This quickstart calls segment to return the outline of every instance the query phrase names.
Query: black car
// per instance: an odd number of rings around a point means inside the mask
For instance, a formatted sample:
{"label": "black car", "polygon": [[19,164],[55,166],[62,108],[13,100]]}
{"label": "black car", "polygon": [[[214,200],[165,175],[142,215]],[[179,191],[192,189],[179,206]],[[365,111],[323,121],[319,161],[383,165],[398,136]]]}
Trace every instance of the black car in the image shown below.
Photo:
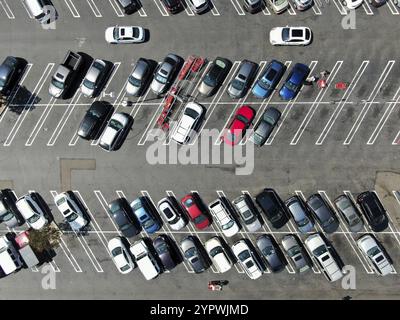
{"label": "black car", "polygon": [[90,140],[98,138],[103,129],[107,123],[111,114],[112,114],[113,108],[111,105],[103,101],[95,101],[87,111],[79,127],[77,134],[82,138],[86,140]]}
{"label": "black car", "polygon": [[180,12],[183,8],[181,0],[162,0],[163,3],[166,8],[170,13],[174,14]]}
{"label": "black car", "polygon": [[328,233],[332,233],[338,229],[339,225],[339,221],[330,205],[326,203],[320,194],[313,194],[307,199],[307,204],[311,211],[314,217],[318,222],[324,232]]}
{"label": "black car", "polygon": [[285,206],[283,202],[274,189],[266,188],[260,193],[256,197],[256,202],[260,207],[268,219],[271,223],[273,227],[279,229],[287,223],[289,219],[289,215]]}
{"label": "black car", "polygon": [[0,193],[0,222],[4,222],[8,228],[12,228],[23,225],[25,221],[23,217],[16,206],[17,199],[14,193],[9,189],[3,189]]}
{"label": "black car", "polygon": [[117,2],[126,15],[127,13],[128,15],[133,13],[140,9],[140,5],[137,0],[117,0]]}
{"label": "black car", "polygon": [[357,202],[360,206],[365,217],[369,224],[371,228],[374,232],[379,232],[385,230],[388,226],[389,221],[387,216],[386,211],[379,199],[375,193],[370,191],[366,191],[358,195]]}
{"label": "black car", "polygon": [[262,235],[256,239],[257,248],[260,252],[262,257],[264,258],[272,272],[277,272],[282,271],[285,267],[286,261],[282,252],[278,245],[271,235]]}
{"label": "black car", "polygon": [[248,12],[252,14],[256,13],[262,10],[263,8],[263,0],[242,0],[244,1],[243,6],[244,9]]}
{"label": "black car", "polygon": [[268,139],[278,122],[281,116],[281,112],[273,107],[269,107],[264,113],[260,120],[256,125],[252,134],[249,139],[251,141],[257,146],[263,146]]}
{"label": "black car", "polygon": [[177,265],[179,260],[175,251],[175,250],[172,245],[171,240],[168,236],[164,235],[161,235],[157,237],[157,238],[153,240],[153,246],[157,253],[159,258],[161,261],[163,265],[166,270],[170,270],[174,269]]}
{"label": "black car", "polygon": [[198,88],[199,93],[205,96],[212,96],[221,85],[228,74],[232,66],[231,62],[225,58],[217,57],[212,63],[210,67],[203,78]]}
{"label": "black car", "polygon": [[11,56],[8,56],[3,62],[0,66],[0,93],[4,96],[8,96],[12,90],[15,86],[17,81],[20,77],[23,71],[23,67],[19,59]]}
{"label": "black car", "polygon": [[109,213],[110,215],[117,225],[119,229],[125,237],[129,238],[137,235],[140,231],[138,227],[137,228],[137,223],[134,219],[134,215],[131,208],[129,204],[125,198],[119,198],[109,203]]}

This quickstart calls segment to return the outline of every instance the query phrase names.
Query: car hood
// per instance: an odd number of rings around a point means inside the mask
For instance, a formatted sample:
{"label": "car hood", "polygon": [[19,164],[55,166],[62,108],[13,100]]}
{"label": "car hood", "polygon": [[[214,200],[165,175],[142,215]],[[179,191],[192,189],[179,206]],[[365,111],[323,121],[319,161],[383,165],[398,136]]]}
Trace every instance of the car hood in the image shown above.
{"label": "car hood", "polygon": [[111,42],[115,41],[113,34],[114,30],[114,28],[112,27],[110,27],[106,29],[105,34],[105,39],[107,42]]}
{"label": "car hood", "polygon": [[47,222],[45,218],[42,215],[37,221],[29,225],[33,228],[33,229],[38,230],[45,226],[46,222]]}
{"label": "car hood", "polygon": [[165,85],[165,84],[160,83],[160,82],[155,79],[154,79],[151,84],[151,89],[156,93],[162,93],[163,89],[164,91]]}
{"label": "car hood", "polygon": [[263,88],[257,83],[254,86],[252,91],[255,96],[259,98],[267,98],[267,97],[271,90],[267,90]]}
{"label": "car hood", "polygon": [[212,91],[215,88],[210,86],[209,86],[203,82],[202,81],[198,89],[198,90],[201,94],[206,96],[210,95]]}
{"label": "car hood", "polygon": [[82,94],[87,97],[91,96],[92,94],[93,96],[94,89],[90,89],[84,85],[82,83],[81,90]]}
{"label": "car hood", "polygon": [[91,116],[87,116],[81,124],[78,131],[78,134],[85,137],[89,135],[91,135],[90,134],[95,126],[96,122],[96,119]]}
{"label": "car hood", "polygon": [[135,95],[139,92],[140,88],[131,84],[129,81],[126,86],[126,90],[127,94],[131,95]]}
{"label": "car hood", "polygon": [[270,32],[270,42],[275,43],[273,42],[278,42],[282,41],[282,28],[272,28]]}
{"label": "car hood", "polygon": [[5,220],[5,225],[6,223],[7,227],[12,228],[17,227],[19,225],[18,221],[15,216],[15,214],[10,220],[6,221]]}
{"label": "car hood", "polygon": [[85,226],[87,222],[86,221],[83,217],[79,216],[73,221],[69,223],[72,229],[77,231],[84,227]]}
{"label": "car hood", "polygon": [[58,88],[51,83],[50,82],[49,89],[49,94],[52,96],[56,98],[59,98],[61,95],[63,91],[62,89]]}
{"label": "car hood", "polygon": [[284,85],[280,91],[280,96],[285,100],[291,100],[294,96],[294,92],[285,86]]}

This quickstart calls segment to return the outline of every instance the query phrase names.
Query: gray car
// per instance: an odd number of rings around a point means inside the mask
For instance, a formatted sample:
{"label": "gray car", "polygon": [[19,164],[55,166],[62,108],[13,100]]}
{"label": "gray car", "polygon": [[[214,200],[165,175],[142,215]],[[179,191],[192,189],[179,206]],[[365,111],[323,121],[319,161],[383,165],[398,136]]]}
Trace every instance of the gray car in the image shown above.
{"label": "gray car", "polygon": [[98,94],[106,79],[108,72],[107,65],[105,61],[98,59],[94,60],[89,68],[81,85],[81,91],[84,96],[91,98]]}
{"label": "gray car", "polygon": [[25,221],[18,209],[17,210],[16,203],[17,199],[15,195],[11,189],[5,189],[0,191],[0,222],[4,222],[8,228],[13,228],[22,225]]}
{"label": "gray car", "polygon": [[284,258],[280,248],[270,235],[262,235],[257,238],[256,244],[259,251],[260,251],[261,255],[266,261],[269,267],[273,272],[277,272],[281,271],[285,268],[286,262]]}
{"label": "gray car", "polygon": [[154,74],[153,80],[151,84],[151,89],[156,95],[160,95],[164,93],[168,90],[172,83],[176,75],[180,59],[177,55],[173,54],[168,54],[164,60],[157,68]]}
{"label": "gray car", "polygon": [[233,205],[240,217],[249,232],[254,232],[260,229],[262,225],[257,215],[255,207],[251,199],[247,194],[243,194],[237,198],[232,201]]}
{"label": "gray car", "polygon": [[339,222],[333,210],[325,201],[320,194],[313,194],[308,198],[307,203],[308,207],[310,208],[312,213],[314,217],[318,222],[324,232],[328,233],[332,233],[336,231],[339,226]]}
{"label": "gray car", "polygon": [[150,63],[145,58],[140,58],[135,65],[130,76],[129,75],[128,81],[126,87],[126,94],[133,96],[141,96],[148,84],[151,79],[152,75],[151,73],[152,69]]}
{"label": "gray car", "polygon": [[250,137],[249,140],[257,146],[263,146],[268,139],[273,130],[277,124],[281,116],[281,112],[273,107],[269,107],[264,113],[260,120],[256,125],[253,132]]}
{"label": "gray car", "polygon": [[205,261],[200,251],[199,250],[197,242],[193,236],[189,236],[182,240],[180,245],[185,258],[190,264],[195,272],[196,273],[201,273],[205,271],[206,267]]}
{"label": "gray car", "polygon": [[309,211],[306,205],[303,200],[299,196],[295,195],[286,200],[285,203],[291,216],[295,222],[297,227],[301,233],[307,233],[313,231],[314,227],[314,224],[312,220],[309,215],[310,215]]}
{"label": "gray car", "polygon": [[227,92],[230,97],[234,99],[238,99],[243,97],[247,92],[253,81],[256,74],[258,68],[257,64],[251,61],[247,60],[243,60],[241,63],[235,76],[228,86],[227,88]]}
{"label": "gray car", "polygon": [[8,56],[3,62],[0,66],[0,93],[4,96],[8,96],[11,92],[13,88],[12,88],[16,83],[17,78],[19,78],[23,70],[17,58],[10,56]]}
{"label": "gray car", "polygon": [[358,232],[362,229],[364,224],[360,212],[351,199],[347,195],[343,194],[334,200],[334,204],[336,208],[346,223],[349,228],[351,232]]}
{"label": "gray car", "polygon": [[283,237],[282,241],[282,245],[287,254],[291,259],[294,264],[297,271],[301,273],[306,271],[310,269],[312,265],[311,259],[308,254],[298,240],[294,235],[290,234]]}

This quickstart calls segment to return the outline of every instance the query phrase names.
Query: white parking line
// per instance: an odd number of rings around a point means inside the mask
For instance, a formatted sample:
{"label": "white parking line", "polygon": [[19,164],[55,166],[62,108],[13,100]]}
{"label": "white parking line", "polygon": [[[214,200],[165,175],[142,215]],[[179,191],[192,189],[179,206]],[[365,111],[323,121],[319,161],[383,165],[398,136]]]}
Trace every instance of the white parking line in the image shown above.
{"label": "white parking line", "polygon": [[343,15],[347,15],[348,13],[348,9],[344,7],[341,1],[339,0],[333,0],[333,2],[336,7],[342,16]]}
{"label": "white parking line", "polygon": [[34,64],[29,63],[24,69],[22,72],[23,76],[17,85],[17,87],[15,90],[15,91],[11,97],[11,98],[8,99],[8,103],[7,107],[3,112],[0,119],[0,124],[4,118],[4,117],[8,110],[8,106],[12,105],[13,102],[23,83],[30,71],[33,65]]}
{"label": "white parking line", "polygon": [[20,0],[29,17],[30,19],[34,19],[34,18],[33,16],[27,8],[25,4],[25,1],[21,0]]}
{"label": "white parking line", "polygon": [[[274,234],[277,233],[272,231],[268,223],[264,218],[264,223],[262,224],[262,228],[264,232],[271,235],[274,239],[277,245],[278,243],[278,242]],[[289,274],[295,274],[296,272],[295,270],[289,261],[290,257],[288,260],[286,257],[286,259],[288,263],[285,267]],[[241,193],[249,195],[251,199],[254,199],[248,190],[242,190]],[[258,210],[258,214],[260,215],[260,213]],[[266,226],[268,228],[268,232],[266,228]],[[287,232],[284,233],[287,234]]]}
{"label": "white parking line", "polygon": [[289,15],[295,15],[297,14],[292,5],[291,2],[287,2],[289,3],[288,10],[287,8]]}
{"label": "white parking line", "polygon": [[395,62],[394,60],[390,60],[386,65],[377,82],[367,101],[364,103],[363,107],[351,129],[343,143],[345,145],[349,145],[351,142],[354,136],[358,130],[361,124],[372,104],[372,103],[380,91]]}
{"label": "white parking line", "polygon": [[[396,240],[400,247],[400,233],[393,221],[389,212],[388,210],[387,212],[386,212],[389,219],[389,228],[393,234]],[[400,205],[399,196],[395,190],[393,190],[392,193],[398,204]],[[378,198],[380,198],[379,197],[378,193],[374,190],[373,192],[376,194]],[[380,201],[383,203],[381,200]]]}
{"label": "white parking line", "polygon": [[181,1],[183,4],[186,12],[188,16],[195,16],[195,14],[189,5],[188,6],[186,0],[181,0]]}
{"label": "white parking line", "polygon": [[271,13],[267,7],[268,6],[264,5],[262,11],[264,15],[266,15],[270,16],[271,14]]}
{"label": "white parking line", "polygon": [[123,12],[119,6],[115,1],[116,0],[109,0],[109,2],[115,12],[118,17],[124,17],[124,13]]}
{"label": "white parking line", "polygon": [[73,2],[71,1],[73,0],[64,0],[73,17],[76,18],[80,18],[80,15]]}
{"label": "white parking line", "polygon": [[157,7],[161,14],[161,15],[165,17],[165,16],[169,16],[169,14],[167,10],[161,2],[160,0],[153,0],[153,1]]}
{"label": "white parking line", "polygon": [[94,190],[95,195],[98,200],[103,208],[106,214],[106,215],[111,222],[117,232],[119,233],[119,230],[112,218],[110,216],[108,208],[108,204],[107,200],[106,200],[100,190]]}
{"label": "white parking line", "polygon": [[[74,234],[76,238],[79,242],[87,255],[89,258],[94,267],[97,272],[103,272],[103,270],[100,264],[93,253],[87,242],[85,238],[73,231]],[[57,195],[58,194],[57,191],[53,190],[49,191],[54,199]],[[63,244],[68,248],[65,243],[63,240]],[[70,253],[69,249],[68,250]],[[83,243],[82,241],[83,239]]]}
{"label": "white parking line", "polygon": [[148,16],[146,12],[143,7],[142,5],[138,11],[140,17],[146,17]]}
{"label": "white parking line", "polygon": [[316,0],[314,3],[313,7],[312,5],[312,10],[313,10],[315,15],[322,15],[322,13],[320,9],[320,8],[322,5],[322,3],[320,1]]}
{"label": "white parking line", "polygon": [[[327,200],[329,204],[334,211],[340,222],[339,228],[343,233],[350,246],[363,266],[367,274],[373,274],[374,272],[371,268],[368,262],[366,261],[364,256],[362,254],[362,259],[360,256],[357,248],[358,248],[355,240],[351,234],[350,236],[351,240],[350,241],[348,234],[345,232],[349,232],[345,222],[343,221],[341,216],[340,214],[336,212],[335,207],[327,195],[325,191],[319,190],[318,191],[318,192],[323,198]],[[344,226],[344,230],[342,226]]]}
{"label": "white parking line", "polygon": [[337,61],[332,69],[332,70],[327,79],[327,87],[319,90],[318,94],[313,103],[309,109],[305,117],[297,130],[290,143],[290,145],[297,145],[297,144],[308,125],[318,108],[320,103],[323,99],[326,93],[330,87],[334,80],[344,61]]}
{"label": "white parking line", "polygon": [[51,97],[46,107],[43,111],[40,117],[25,144],[25,146],[31,146],[36,138],[40,130],[45,122],[51,111],[56,101],[55,97]]}
{"label": "white parking line", "polygon": [[1,6],[4,10],[6,14],[9,19],[15,19],[15,17],[8,4],[6,0],[0,0],[0,4]]}
{"label": "white parking line", "polygon": [[[303,88],[302,87],[296,96],[295,99],[288,101],[282,113],[281,119],[276,129],[272,132],[270,136],[267,140],[265,144],[270,146],[273,142],[276,136],[279,132],[283,125],[287,117],[289,112],[293,106],[297,101],[300,95],[303,90]],[[318,61],[311,61],[310,65],[309,66],[310,70],[309,74],[313,74],[313,72],[315,68],[318,63]]]}
{"label": "white parking line", "polygon": [[75,258],[72,254],[67,245],[62,237],[61,236],[61,240],[60,247],[71,264],[76,273],[81,273],[82,271],[82,270],[80,266],[77,262]]}
{"label": "white parking line", "polygon": [[94,1],[95,0],[86,0],[91,9],[93,13],[96,17],[102,17],[102,15],[99,10],[97,6]]}
{"label": "white parking line", "polygon": [[214,16],[220,16],[220,14],[216,6],[215,5],[215,1],[211,0],[210,1],[211,3],[213,8],[212,9],[211,11]]}
{"label": "white parking line", "polygon": [[386,5],[389,9],[393,15],[399,15],[400,13],[397,7],[393,2],[393,0],[388,0],[386,3]]}
{"label": "white parking line", "polygon": [[235,9],[238,14],[238,15],[242,16],[246,14],[245,13],[241,6],[241,4],[237,1],[239,0],[230,0]]}
{"label": "white parking line", "polygon": [[51,72],[54,66],[54,63],[48,63],[45,69],[35,87],[30,96],[24,109],[18,117],[4,143],[4,146],[10,146],[18,131],[26,117],[31,110],[32,105],[33,105],[38,94],[41,90],[43,86]]}
{"label": "white parking line", "polygon": [[138,113],[142,106],[144,101],[146,101],[148,94],[152,91],[150,90],[152,89],[148,88],[147,92],[139,98],[133,107],[130,112],[130,115],[135,119]]}
{"label": "white parking line", "polygon": [[370,137],[367,143],[367,145],[373,145],[378,137],[380,133],[390,116],[396,106],[400,101],[400,86],[397,91],[393,97],[392,100],[387,106],[381,118]]}
{"label": "white parking line", "polygon": [[367,15],[374,15],[373,11],[372,11],[370,6],[367,1],[364,1],[362,5],[363,8]]}
{"label": "white parking line", "polygon": [[329,133],[333,125],[337,119],[340,113],[346,104],[353,91],[367,67],[369,63],[369,60],[364,60],[360,66],[357,71],[346,90],[340,102],[336,107],[317,140],[315,144],[318,145],[322,145],[324,141]]}

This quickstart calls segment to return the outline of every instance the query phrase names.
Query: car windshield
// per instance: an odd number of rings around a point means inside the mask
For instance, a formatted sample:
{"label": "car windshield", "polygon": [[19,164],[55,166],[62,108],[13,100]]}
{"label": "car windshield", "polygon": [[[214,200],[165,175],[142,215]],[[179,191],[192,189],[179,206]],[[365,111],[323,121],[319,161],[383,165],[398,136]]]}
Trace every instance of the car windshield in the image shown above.
{"label": "car windshield", "polygon": [[319,256],[327,252],[327,249],[325,245],[322,245],[320,246],[314,250],[313,251],[313,255],[318,257]]}
{"label": "car windshield", "polygon": [[2,88],[5,84],[5,79],[0,78],[0,85]]}
{"label": "car windshield", "polygon": [[156,80],[161,83],[164,84],[168,83],[167,82],[167,78],[158,73],[156,76]]}
{"label": "car windshield", "polygon": [[194,119],[198,117],[198,113],[195,111],[189,108],[188,107],[185,111],[185,115],[187,115],[192,118]]}
{"label": "car windshield", "polygon": [[11,212],[7,211],[2,215],[0,216],[0,220],[3,221],[7,221],[13,218],[14,215]]}
{"label": "car windshield", "polygon": [[263,255],[268,256],[269,256],[275,253],[275,251],[273,247],[274,246],[269,246],[265,247],[262,251]]}
{"label": "car windshield", "polygon": [[112,256],[115,257],[121,254],[122,254],[122,249],[121,247],[118,247],[114,248],[111,252]]}
{"label": "car windshield", "polygon": [[60,89],[64,89],[64,84],[61,82],[53,78],[51,82],[54,86]]}
{"label": "car windshield", "polygon": [[218,246],[214,248],[210,251],[210,256],[213,257],[214,257],[218,254],[223,253],[222,247],[220,246]]}
{"label": "car windshield", "polygon": [[36,214],[35,214],[28,219],[27,220],[30,224],[34,223],[40,219],[40,215]]}
{"label": "car windshield", "polygon": [[123,127],[123,125],[119,122],[117,120],[111,119],[113,120],[110,120],[109,126],[115,130],[117,131],[122,129]]}
{"label": "car windshield", "polygon": [[216,78],[211,76],[210,74],[207,74],[204,79],[204,83],[209,86],[211,87],[215,87],[216,85]]}
{"label": "car windshield", "polygon": [[156,250],[159,255],[166,253],[168,253],[168,248],[166,244],[164,243],[162,243],[162,244],[156,247]]}
{"label": "car windshield", "polygon": [[250,210],[246,210],[242,212],[242,215],[245,220],[247,220],[247,219],[252,217],[253,215],[251,211]]}
{"label": "car windshield", "polygon": [[250,258],[250,254],[248,250],[244,250],[246,251],[242,251],[238,256],[239,259],[243,262],[249,258]]}
{"label": "car windshield", "polygon": [[119,269],[122,271],[126,271],[131,268],[130,267],[127,263],[126,265],[125,265]]}
{"label": "car windshield", "polygon": [[376,246],[372,248],[367,251],[367,255],[371,257],[373,257],[381,253],[381,250]]}
{"label": "car windshield", "polygon": [[153,220],[149,219],[145,222],[144,221],[143,227],[146,229],[150,228],[155,224]]}
{"label": "car windshield", "polygon": [[194,219],[194,223],[197,224],[198,224],[206,220],[206,217],[204,215],[200,215]]}
{"label": "car windshield", "polygon": [[119,28],[114,28],[113,33],[113,35],[114,39],[118,39],[119,37]]}
{"label": "car windshield", "polygon": [[78,215],[75,213],[73,213],[66,218],[68,222],[72,222],[78,218]]}
{"label": "car windshield", "polygon": [[282,31],[282,40],[287,41],[289,40],[290,33],[290,29],[288,28],[283,28]]}
{"label": "car windshield", "polygon": [[88,88],[90,89],[94,89],[95,85],[95,84],[87,79],[86,78],[83,82],[83,85]]}
{"label": "car windshield", "polygon": [[141,86],[141,82],[140,80],[136,78],[131,75],[128,80],[130,84],[134,86],[139,87]]}
{"label": "car windshield", "polygon": [[286,87],[292,91],[296,91],[297,89],[297,84],[296,86],[293,82],[289,81],[285,84]]}
{"label": "car windshield", "polygon": [[237,90],[243,90],[245,86],[245,83],[242,81],[236,79],[232,81],[232,87],[236,89]]}
{"label": "car windshield", "polygon": [[185,252],[184,254],[187,259],[188,257],[188,259],[196,255],[196,248],[193,247],[191,248],[186,251]]}
{"label": "car windshield", "polygon": [[305,218],[297,222],[298,226],[301,227],[306,226],[309,222],[308,218]]}
{"label": "car windshield", "polygon": [[229,229],[230,228],[234,225],[234,221],[232,220],[222,226],[222,229],[225,230]]}
{"label": "car windshield", "polygon": [[120,227],[121,232],[122,231],[124,231],[130,228],[131,227],[130,223],[127,223],[123,225]]}
{"label": "car windshield", "polygon": [[299,247],[297,246],[295,246],[291,248],[288,251],[288,255],[292,257],[300,253],[301,252]]}
{"label": "car windshield", "polygon": [[259,83],[259,85],[263,88],[267,90],[271,88],[271,86],[269,82],[268,83],[267,79],[262,78]]}

